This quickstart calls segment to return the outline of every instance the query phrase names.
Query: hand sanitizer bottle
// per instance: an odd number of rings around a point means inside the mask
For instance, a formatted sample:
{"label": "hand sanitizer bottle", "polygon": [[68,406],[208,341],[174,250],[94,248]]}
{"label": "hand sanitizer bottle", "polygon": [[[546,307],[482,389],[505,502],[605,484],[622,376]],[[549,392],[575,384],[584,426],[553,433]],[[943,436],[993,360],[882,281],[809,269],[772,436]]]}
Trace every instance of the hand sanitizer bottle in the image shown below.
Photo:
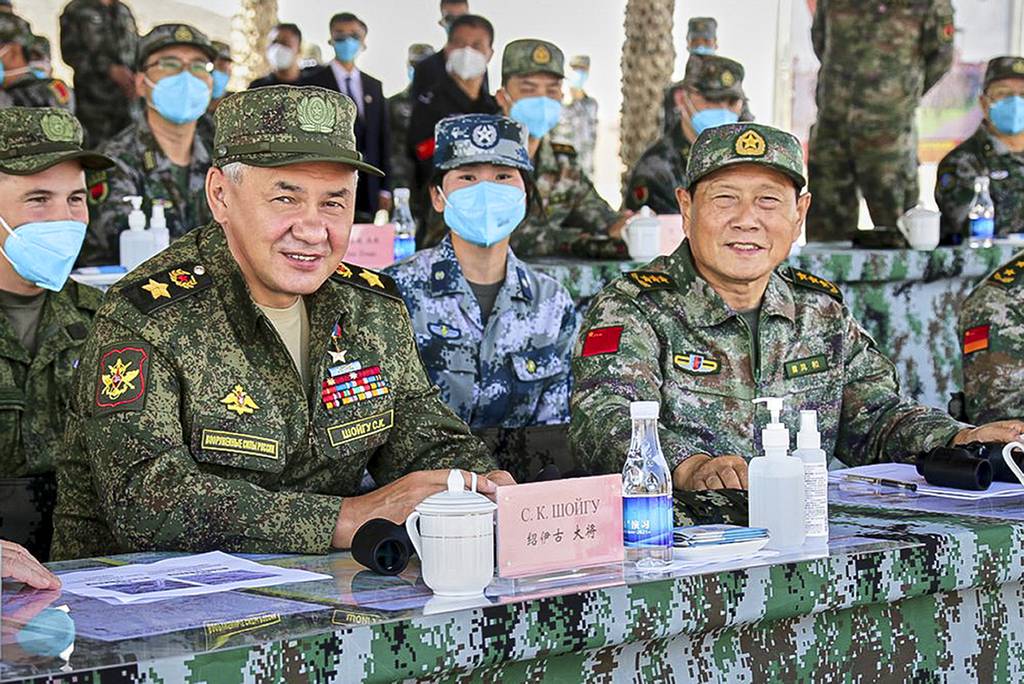
{"label": "hand sanitizer bottle", "polygon": [[788,455],[790,444],[789,432],[780,419],[783,403],[782,398],[757,398],[754,403],[765,403],[771,415],[771,421],[762,431],[762,443],[766,455],[754,457],[749,466],[749,526],[768,528],[771,537],[768,547],[777,550],[791,550],[801,546],[805,540],[805,524],[804,467],[801,461]]}
{"label": "hand sanitizer bottle", "polygon": [[632,437],[623,471],[623,516],[626,559],[635,562],[639,570],[659,568],[671,562],[673,551],[672,482],[669,468],[660,446],[658,434],[659,404],[655,402],[631,402],[630,409],[632,424]]}
{"label": "hand sanitizer bottle", "polygon": [[802,410],[800,414],[800,429],[797,436],[797,449],[792,455],[803,462],[804,471],[806,544],[818,546],[827,546],[829,532],[828,521],[828,471],[826,454],[820,447],[820,435],[817,428],[817,413],[812,410]]}
{"label": "hand sanitizer bottle", "polygon": [[128,218],[129,229],[121,232],[119,238],[119,257],[121,265],[128,273],[153,254],[152,238],[151,234],[145,230],[146,224],[146,218],[144,213],[141,209],[143,198],[139,196],[125,196],[122,201],[131,202],[133,208]]}
{"label": "hand sanitizer bottle", "polygon": [[153,200],[150,221],[150,228],[153,244],[153,254],[158,253],[169,247],[169,233],[164,212],[166,203],[162,200]]}

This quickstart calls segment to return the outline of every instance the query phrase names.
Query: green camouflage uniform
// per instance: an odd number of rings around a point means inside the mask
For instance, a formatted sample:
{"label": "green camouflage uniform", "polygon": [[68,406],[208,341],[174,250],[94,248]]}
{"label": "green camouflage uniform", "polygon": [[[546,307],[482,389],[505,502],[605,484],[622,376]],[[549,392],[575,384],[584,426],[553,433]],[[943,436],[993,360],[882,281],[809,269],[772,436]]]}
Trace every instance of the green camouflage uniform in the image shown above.
{"label": "green camouflage uniform", "polygon": [[[948,153],[939,164],[935,189],[935,199],[942,213],[942,231],[944,235],[957,234],[966,235],[968,231],[968,215],[974,195],[975,177],[988,176],[990,180],[990,194],[995,206],[995,235],[1003,236],[1013,233],[1024,233],[1024,152],[1012,152],[988,121],[983,121],[973,135]],[[984,80],[985,90],[994,81],[1004,79],[1024,79],[1024,57],[1000,57],[989,61]]]}
{"label": "green camouflage uniform", "polygon": [[[68,399],[72,374],[78,364],[80,350],[102,296],[98,291],[69,280],[59,292],[45,292],[36,337],[35,355],[23,345],[8,317],[0,313],[0,486],[0,529],[5,538],[26,545],[33,554],[44,559],[48,555],[52,513],[56,492],[53,475],[68,413]],[[93,153],[82,154],[82,127],[70,113],[56,108],[8,108],[0,111],[0,174],[33,175],[65,161],[77,160],[85,167],[107,167],[111,161]],[[50,151],[38,152],[45,145]]]}
{"label": "green camouflage uniform", "polygon": [[818,117],[809,137],[809,189],[814,198],[807,220],[807,237],[814,241],[848,241],[856,235],[858,222],[858,190],[865,197],[874,225],[895,227],[898,216],[918,202],[915,114],[920,98],[950,69],[953,57],[953,9],[950,0],[818,0],[812,31],[813,46],[821,63],[817,87]]}
{"label": "green camouflage uniform", "polygon": [[[214,136],[214,113],[221,100],[225,97],[233,93],[234,91],[227,90],[218,98],[212,99],[206,112],[200,118],[197,123],[197,134],[202,140],[207,149],[211,149],[213,144]],[[211,45],[216,51],[216,60],[225,60],[233,62],[230,46],[222,41],[211,40]]]}
{"label": "green camouflage uniform", "polygon": [[[387,99],[391,135],[390,140],[391,147],[390,154],[391,186],[395,188],[404,187],[412,189],[415,179],[415,167],[413,159],[407,154],[407,140],[410,121],[415,102],[412,95],[412,80],[406,88]],[[408,46],[408,64],[411,68],[420,61],[433,54],[434,50],[430,45],[419,43]]]}
{"label": "green camouflage uniform", "polygon": [[[653,145],[644,152],[633,169],[623,197],[623,207],[635,211],[646,205],[657,214],[676,214],[680,212],[674,191],[684,183],[687,160],[690,152],[691,142],[685,135],[677,115],[673,126]],[[741,63],[722,57],[708,56],[702,58],[688,71],[684,80],[672,88],[689,86],[697,90],[703,97],[713,100],[723,100],[729,98],[743,99],[742,81],[745,73]]]}
{"label": "green camouflage uniform", "polygon": [[86,130],[88,147],[98,147],[132,122],[131,109],[132,103],[108,75],[111,65],[123,65],[131,69],[135,63],[138,44],[138,35],[134,17],[129,7],[119,0],[107,7],[101,0],[73,0],[65,8],[60,18],[60,35],[61,57],[74,71],[74,84],[77,102],[77,115]]}
{"label": "green camouflage uniform", "polygon": [[[574,146],[552,142],[550,134],[543,137],[533,159],[534,169],[534,191],[528,215],[511,237],[511,247],[522,258],[555,255],[568,255],[619,258],[628,254],[621,240],[607,240],[606,231],[619,219],[619,215],[602,199],[581,167]],[[548,73],[564,79],[564,54],[555,44],[535,39],[521,39],[506,45],[502,60],[502,79],[536,73]]]}
{"label": "green camouflage uniform", "polygon": [[963,345],[963,372],[965,407],[968,419],[978,424],[1007,419],[1024,418],[1024,250],[993,273],[971,292],[964,302],[959,317],[959,331]]}
{"label": "green camouflage uniform", "polygon": [[[630,440],[629,402],[654,400],[661,404],[661,444],[672,470],[694,454],[753,456],[761,452],[760,429],[768,419],[767,411],[751,402],[757,396],[791,397],[782,418],[795,432],[800,410],[817,410],[823,450],[848,466],[910,456],[948,442],[963,426],[942,413],[901,398],[895,366],[876,349],[875,343],[844,307],[840,291],[832,283],[795,269],[779,268],[771,277],[761,303],[758,339],[753,340],[748,325],[695,270],[687,241],[671,255],[657,258],[643,270],[626,273],[602,291],[585,316],[574,352],[570,438],[577,460],[594,473],[620,472]],[[688,186],[714,171],[733,164],[754,163],[782,170],[803,186],[801,145],[793,136],[760,124],[737,123],[707,129],[696,141],[687,167]]]}
{"label": "green camouflage uniform", "polygon": [[[143,211],[150,217],[153,199],[164,201],[167,226],[172,240],[212,220],[205,194],[205,176],[211,164],[210,151],[204,143],[197,127],[194,136],[187,176],[188,192],[183,194],[175,175],[180,172],[163,152],[148,123],[148,116],[160,116],[153,109],[101,147],[101,151],[115,160],[116,166],[110,170],[88,175],[89,201],[93,206],[88,233],[79,260],[79,265],[105,265],[119,263],[119,234],[128,227],[127,221],[132,205],[122,200],[125,196],[138,195],[143,197]],[[157,26],[140,41],[139,65],[143,63],[149,55],[170,45],[187,44],[206,51],[211,60],[216,54],[207,38],[193,27],[177,24]]]}
{"label": "green camouflage uniform", "polygon": [[[72,394],[71,422],[58,475],[59,493],[54,555],[65,558],[134,550],[159,549],[324,553],[328,550],[343,497],[358,494],[366,470],[381,485],[416,470],[459,467],[486,472],[495,466],[486,449],[439,399],[421,364],[404,304],[388,277],[344,263],[316,292],[304,298],[309,317],[311,387],[303,387],[291,357],[270,323],[254,304],[220,226],[212,223],[181,238],[110,290],[86,345]],[[276,86],[242,92],[226,98],[217,111],[216,165],[240,161],[249,165],[276,166],[315,160],[340,162],[376,174],[355,149],[355,105],[346,97],[316,88]],[[323,393],[335,377],[350,377],[363,369],[378,380],[359,380],[339,406]],[[263,144],[276,146],[272,153],[244,148]]]}

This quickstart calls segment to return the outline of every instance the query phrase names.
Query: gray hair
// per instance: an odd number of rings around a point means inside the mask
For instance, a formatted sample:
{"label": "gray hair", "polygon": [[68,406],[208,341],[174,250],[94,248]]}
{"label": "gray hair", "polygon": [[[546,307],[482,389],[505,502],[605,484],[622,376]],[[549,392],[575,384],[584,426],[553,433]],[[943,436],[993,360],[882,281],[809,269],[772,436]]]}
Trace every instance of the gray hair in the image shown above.
{"label": "gray hair", "polygon": [[[237,186],[241,184],[243,176],[244,170],[248,165],[242,162],[231,162],[221,167],[221,172],[228,178],[230,182]],[[360,172],[357,169],[353,169],[354,173],[354,181],[357,186]]]}

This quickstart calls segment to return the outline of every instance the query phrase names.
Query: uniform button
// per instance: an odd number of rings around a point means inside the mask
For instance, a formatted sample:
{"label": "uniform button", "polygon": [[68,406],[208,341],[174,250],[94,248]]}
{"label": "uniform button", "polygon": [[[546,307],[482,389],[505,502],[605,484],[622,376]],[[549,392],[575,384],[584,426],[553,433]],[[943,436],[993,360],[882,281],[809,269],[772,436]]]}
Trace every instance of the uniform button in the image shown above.
{"label": "uniform button", "polygon": [[193,270],[195,275],[197,275],[201,276],[205,274],[205,269],[203,265],[196,265]]}
{"label": "uniform button", "polygon": [[436,280],[443,280],[445,276],[443,271],[438,271],[436,272],[435,272],[434,276]]}

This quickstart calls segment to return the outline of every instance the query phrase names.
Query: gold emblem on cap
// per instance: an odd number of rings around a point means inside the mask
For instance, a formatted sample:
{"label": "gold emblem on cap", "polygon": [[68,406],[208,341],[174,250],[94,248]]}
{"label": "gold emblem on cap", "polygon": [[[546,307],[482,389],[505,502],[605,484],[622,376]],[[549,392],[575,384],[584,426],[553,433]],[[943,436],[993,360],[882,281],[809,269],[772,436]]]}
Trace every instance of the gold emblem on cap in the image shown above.
{"label": "gold emblem on cap", "polygon": [[55,113],[51,113],[43,116],[40,122],[41,129],[45,137],[49,140],[55,142],[73,142],[75,139],[75,131],[73,123],[63,116]]}
{"label": "gold emblem on cap", "polygon": [[1024,59],[1018,59],[1014,61],[1012,66],[1012,70],[1016,73],[1024,74]]}
{"label": "gold emblem on cap", "polygon": [[534,50],[532,54],[532,61],[537,64],[548,64],[551,59],[550,51],[543,45],[538,45]]}
{"label": "gold emblem on cap", "polygon": [[763,137],[755,130],[749,129],[737,138],[735,145],[735,151],[740,156],[748,156],[752,157],[763,156],[766,151],[766,143]]}
{"label": "gold emblem on cap", "polygon": [[301,97],[297,105],[297,115],[299,128],[304,131],[316,133],[329,133],[333,131],[337,120],[337,111],[324,97],[315,95]]}
{"label": "gold emblem on cap", "polygon": [[174,39],[183,42],[190,42],[194,40],[194,36],[191,30],[185,26],[179,26],[174,33]]}
{"label": "gold emblem on cap", "polygon": [[723,86],[727,87],[731,87],[735,82],[735,78],[731,72],[727,70],[722,72],[721,78],[721,82]]}

